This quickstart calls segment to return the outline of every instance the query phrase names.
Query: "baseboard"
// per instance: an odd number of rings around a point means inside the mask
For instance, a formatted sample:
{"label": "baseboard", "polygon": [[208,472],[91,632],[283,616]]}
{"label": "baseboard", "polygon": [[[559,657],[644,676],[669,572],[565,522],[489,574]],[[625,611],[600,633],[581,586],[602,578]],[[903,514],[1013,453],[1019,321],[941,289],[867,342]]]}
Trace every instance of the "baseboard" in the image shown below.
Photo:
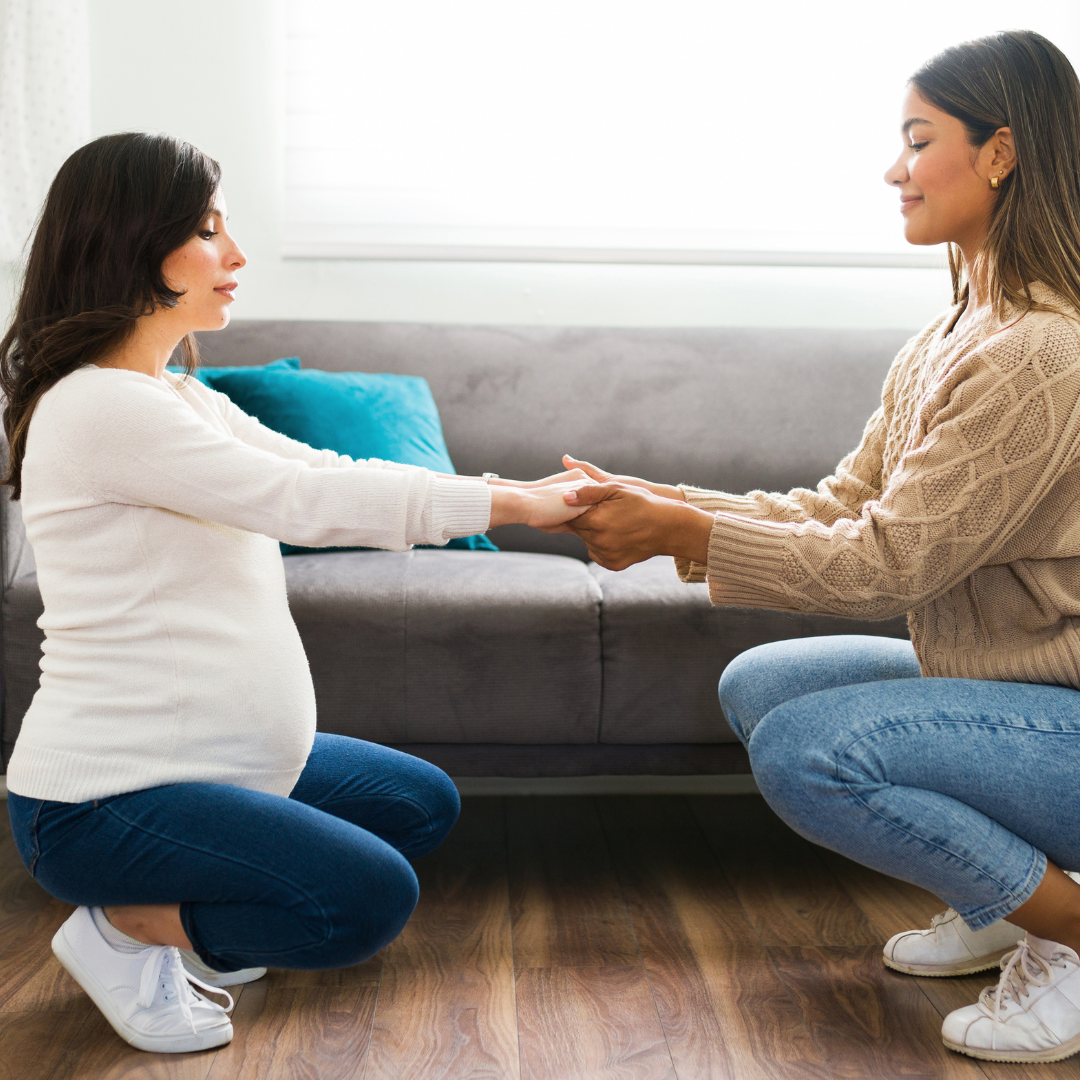
{"label": "baseboard", "polygon": [[453,744],[394,744],[393,748],[429,761],[454,778],[561,779],[593,777],[723,777],[751,774],[747,751],[736,742],[713,744]]}
{"label": "baseboard", "polygon": [[727,775],[603,775],[547,777],[457,777],[453,780],[461,796],[652,795],[738,795],[759,793],[753,776],[745,774]]}
{"label": "baseboard", "polygon": [[[623,795],[666,794],[683,795],[700,794],[721,795],[756,794],[758,789],[751,775],[736,774],[732,775],[703,775],[661,776],[639,775],[619,776],[519,777],[461,777],[453,780],[462,796],[564,795]],[[6,776],[0,774],[0,802],[7,799]]]}

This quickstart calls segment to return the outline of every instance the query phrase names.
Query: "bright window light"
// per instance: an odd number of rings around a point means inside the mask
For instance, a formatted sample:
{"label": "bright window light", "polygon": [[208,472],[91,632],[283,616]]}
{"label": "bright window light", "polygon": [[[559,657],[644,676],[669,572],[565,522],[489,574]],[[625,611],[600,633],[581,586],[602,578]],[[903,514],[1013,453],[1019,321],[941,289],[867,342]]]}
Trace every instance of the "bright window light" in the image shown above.
{"label": "bright window light", "polygon": [[557,261],[744,262],[899,266],[936,264],[941,255],[903,242],[897,196],[881,178],[900,150],[899,113],[906,79],[923,61],[949,44],[1021,23],[1052,39],[1075,63],[1080,61],[1079,0],[982,0],[977,4],[940,0],[829,0],[738,4],[721,0],[393,0],[286,0],[286,255],[295,257],[548,259]]}

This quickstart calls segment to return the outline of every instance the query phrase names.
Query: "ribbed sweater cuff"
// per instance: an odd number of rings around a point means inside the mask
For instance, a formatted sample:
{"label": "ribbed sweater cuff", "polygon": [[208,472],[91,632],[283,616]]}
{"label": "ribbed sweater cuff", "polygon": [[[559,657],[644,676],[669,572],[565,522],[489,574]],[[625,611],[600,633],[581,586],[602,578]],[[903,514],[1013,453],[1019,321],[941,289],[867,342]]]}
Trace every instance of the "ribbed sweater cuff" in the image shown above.
{"label": "ribbed sweater cuff", "polygon": [[756,517],[760,516],[760,505],[748,497],[700,488],[680,483],[679,488],[682,492],[687,503],[698,508],[714,512],[725,512]]}
{"label": "ribbed sweater cuff", "polygon": [[708,562],[708,578],[711,602],[717,605],[758,607],[797,610],[798,606],[783,586],[781,574],[784,562],[785,542],[792,534],[791,524],[744,518],[731,513],[717,513],[710,536]]}
{"label": "ribbed sweater cuff", "polygon": [[489,485],[482,481],[443,478],[432,476],[429,490],[432,542],[439,544],[457,537],[463,537],[485,532],[489,528],[491,516],[491,490]]}
{"label": "ribbed sweater cuff", "polygon": [[701,583],[707,581],[707,567],[690,559],[675,557],[674,560],[677,573],[681,581],[685,583]]}

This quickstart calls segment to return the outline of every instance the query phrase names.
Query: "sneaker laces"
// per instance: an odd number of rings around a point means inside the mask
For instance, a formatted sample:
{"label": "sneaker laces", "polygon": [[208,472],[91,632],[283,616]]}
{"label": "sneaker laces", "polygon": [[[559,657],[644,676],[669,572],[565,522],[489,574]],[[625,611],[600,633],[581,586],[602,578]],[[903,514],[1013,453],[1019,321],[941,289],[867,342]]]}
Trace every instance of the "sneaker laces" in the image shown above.
{"label": "sneaker laces", "polygon": [[1066,967],[1062,954],[1055,954],[1048,960],[1032,949],[1026,940],[1022,940],[1015,949],[1001,958],[1000,965],[1002,973],[996,986],[986,986],[980,994],[979,1003],[991,1012],[993,1019],[1001,1021],[1010,997],[1017,1005],[1022,1005],[1021,999],[1030,993],[1029,986],[1042,987],[1048,985],[1054,977],[1053,967]]}
{"label": "sneaker laces", "polygon": [[212,994],[226,997],[229,1005],[223,1010],[227,1013],[234,1008],[234,999],[227,991],[210,986],[187,971],[183,964],[178,947],[161,946],[153,949],[145,963],[141,974],[138,1001],[140,1008],[151,1008],[160,982],[168,1001],[170,980],[181,1013],[194,1034],[198,1033],[191,1007],[201,1001],[212,1004],[205,996],[193,990],[189,984],[193,984]]}

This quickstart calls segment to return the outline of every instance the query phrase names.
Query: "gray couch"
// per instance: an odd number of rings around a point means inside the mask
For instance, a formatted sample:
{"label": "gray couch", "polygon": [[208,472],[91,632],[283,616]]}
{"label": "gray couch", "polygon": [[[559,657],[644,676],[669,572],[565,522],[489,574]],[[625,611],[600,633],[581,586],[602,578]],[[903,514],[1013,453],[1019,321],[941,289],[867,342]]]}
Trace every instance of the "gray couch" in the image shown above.
{"label": "gray couch", "polygon": [[[509,527],[492,532],[501,553],[429,550],[296,555],[285,559],[290,602],[312,666],[321,729],[392,744],[430,759],[457,776],[556,776],[598,774],[718,774],[747,771],[747,761],[725,722],[716,698],[716,680],[735,654],[765,641],[816,634],[869,633],[906,637],[904,620],[873,623],[759,610],[712,608],[704,585],[683,585],[666,557],[614,574],[589,563],[578,539]],[[616,471],[737,491],[817,483],[855,443],[877,400],[888,363],[907,336],[903,331],[636,330],[499,328],[290,321],[237,323],[202,340],[206,364],[249,364],[298,353],[306,367],[420,374],[428,379],[440,409],[448,447],[459,471],[531,478],[553,472],[565,450]],[[37,682],[41,607],[32,552],[24,539],[18,506],[2,499],[3,760],[5,765]]]}

